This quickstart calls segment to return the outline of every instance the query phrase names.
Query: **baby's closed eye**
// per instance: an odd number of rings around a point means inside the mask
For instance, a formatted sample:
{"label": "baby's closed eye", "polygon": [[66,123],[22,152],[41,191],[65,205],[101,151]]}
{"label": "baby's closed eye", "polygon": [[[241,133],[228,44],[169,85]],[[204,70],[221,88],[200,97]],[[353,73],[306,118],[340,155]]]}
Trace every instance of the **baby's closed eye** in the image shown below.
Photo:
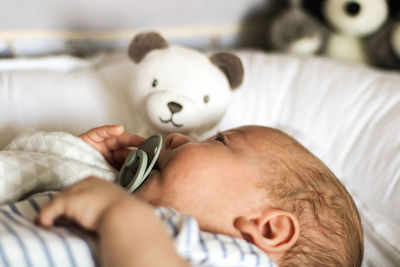
{"label": "baby's closed eye", "polygon": [[216,136],[211,139],[217,141],[223,143],[224,143],[224,136],[222,132],[218,132]]}

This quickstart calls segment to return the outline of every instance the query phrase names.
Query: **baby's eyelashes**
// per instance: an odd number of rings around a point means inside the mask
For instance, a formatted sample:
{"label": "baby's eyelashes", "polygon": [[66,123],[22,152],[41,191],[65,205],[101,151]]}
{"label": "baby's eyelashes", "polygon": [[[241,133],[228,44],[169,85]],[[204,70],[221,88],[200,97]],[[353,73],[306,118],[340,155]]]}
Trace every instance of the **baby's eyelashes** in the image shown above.
{"label": "baby's eyelashes", "polygon": [[218,132],[218,134],[214,137],[211,139],[222,143],[224,143],[224,136],[222,132]]}

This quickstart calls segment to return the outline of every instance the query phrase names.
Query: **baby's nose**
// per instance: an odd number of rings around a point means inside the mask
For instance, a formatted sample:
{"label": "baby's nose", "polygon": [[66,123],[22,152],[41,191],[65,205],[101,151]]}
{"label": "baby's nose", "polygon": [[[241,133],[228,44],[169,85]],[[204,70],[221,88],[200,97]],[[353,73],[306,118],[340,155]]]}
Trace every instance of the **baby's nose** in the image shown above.
{"label": "baby's nose", "polygon": [[177,133],[171,133],[173,134],[169,134],[165,139],[164,144],[164,148],[167,149],[174,149],[182,145],[193,141],[192,139],[185,135]]}

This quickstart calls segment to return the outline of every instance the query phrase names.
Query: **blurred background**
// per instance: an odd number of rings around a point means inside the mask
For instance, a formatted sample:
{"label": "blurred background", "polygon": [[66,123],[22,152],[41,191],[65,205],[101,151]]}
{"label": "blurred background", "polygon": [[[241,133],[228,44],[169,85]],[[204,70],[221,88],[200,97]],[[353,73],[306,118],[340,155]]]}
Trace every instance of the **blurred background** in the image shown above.
{"label": "blurred background", "polygon": [[184,0],[88,0],[84,1],[76,0],[1,0],[2,6],[0,10],[0,58],[7,58],[19,56],[37,56],[66,53],[79,56],[89,55],[102,51],[124,50],[135,33],[146,30],[159,31],[171,42],[201,49],[253,48],[282,53],[293,53],[303,55],[320,55],[373,65],[378,67],[396,69],[400,68],[400,35],[399,0],[393,0]]}
{"label": "blurred background", "polygon": [[105,49],[124,49],[136,32],[146,30],[154,30],[162,32],[164,36],[173,42],[198,48],[219,48],[243,46],[260,46],[263,42],[263,36],[259,35],[265,27],[266,14],[271,7],[267,4],[274,1],[256,0],[117,0],[112,1],[106,0],[85,1],[77,0],[34,0],[2,0],[2,6],[0,13],[0,52],[2,57],[18,55],[33,55],[65,52],[83,54]]}

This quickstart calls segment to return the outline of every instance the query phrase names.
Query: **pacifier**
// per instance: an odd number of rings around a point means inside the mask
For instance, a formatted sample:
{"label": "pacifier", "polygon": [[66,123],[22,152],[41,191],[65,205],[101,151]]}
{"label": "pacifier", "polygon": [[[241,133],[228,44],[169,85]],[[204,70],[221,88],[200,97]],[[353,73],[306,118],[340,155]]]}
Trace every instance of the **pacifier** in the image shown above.
{"label": "pacifier", "polygon": [[162,136],[158,134],[152,136],[147,139],[136,149],[131,151],[128,155],[121,169],[117,178],[116,183],[127,189],[131,193],[135,191],[145,180],[154,166],[161,150],[162,144]]}

